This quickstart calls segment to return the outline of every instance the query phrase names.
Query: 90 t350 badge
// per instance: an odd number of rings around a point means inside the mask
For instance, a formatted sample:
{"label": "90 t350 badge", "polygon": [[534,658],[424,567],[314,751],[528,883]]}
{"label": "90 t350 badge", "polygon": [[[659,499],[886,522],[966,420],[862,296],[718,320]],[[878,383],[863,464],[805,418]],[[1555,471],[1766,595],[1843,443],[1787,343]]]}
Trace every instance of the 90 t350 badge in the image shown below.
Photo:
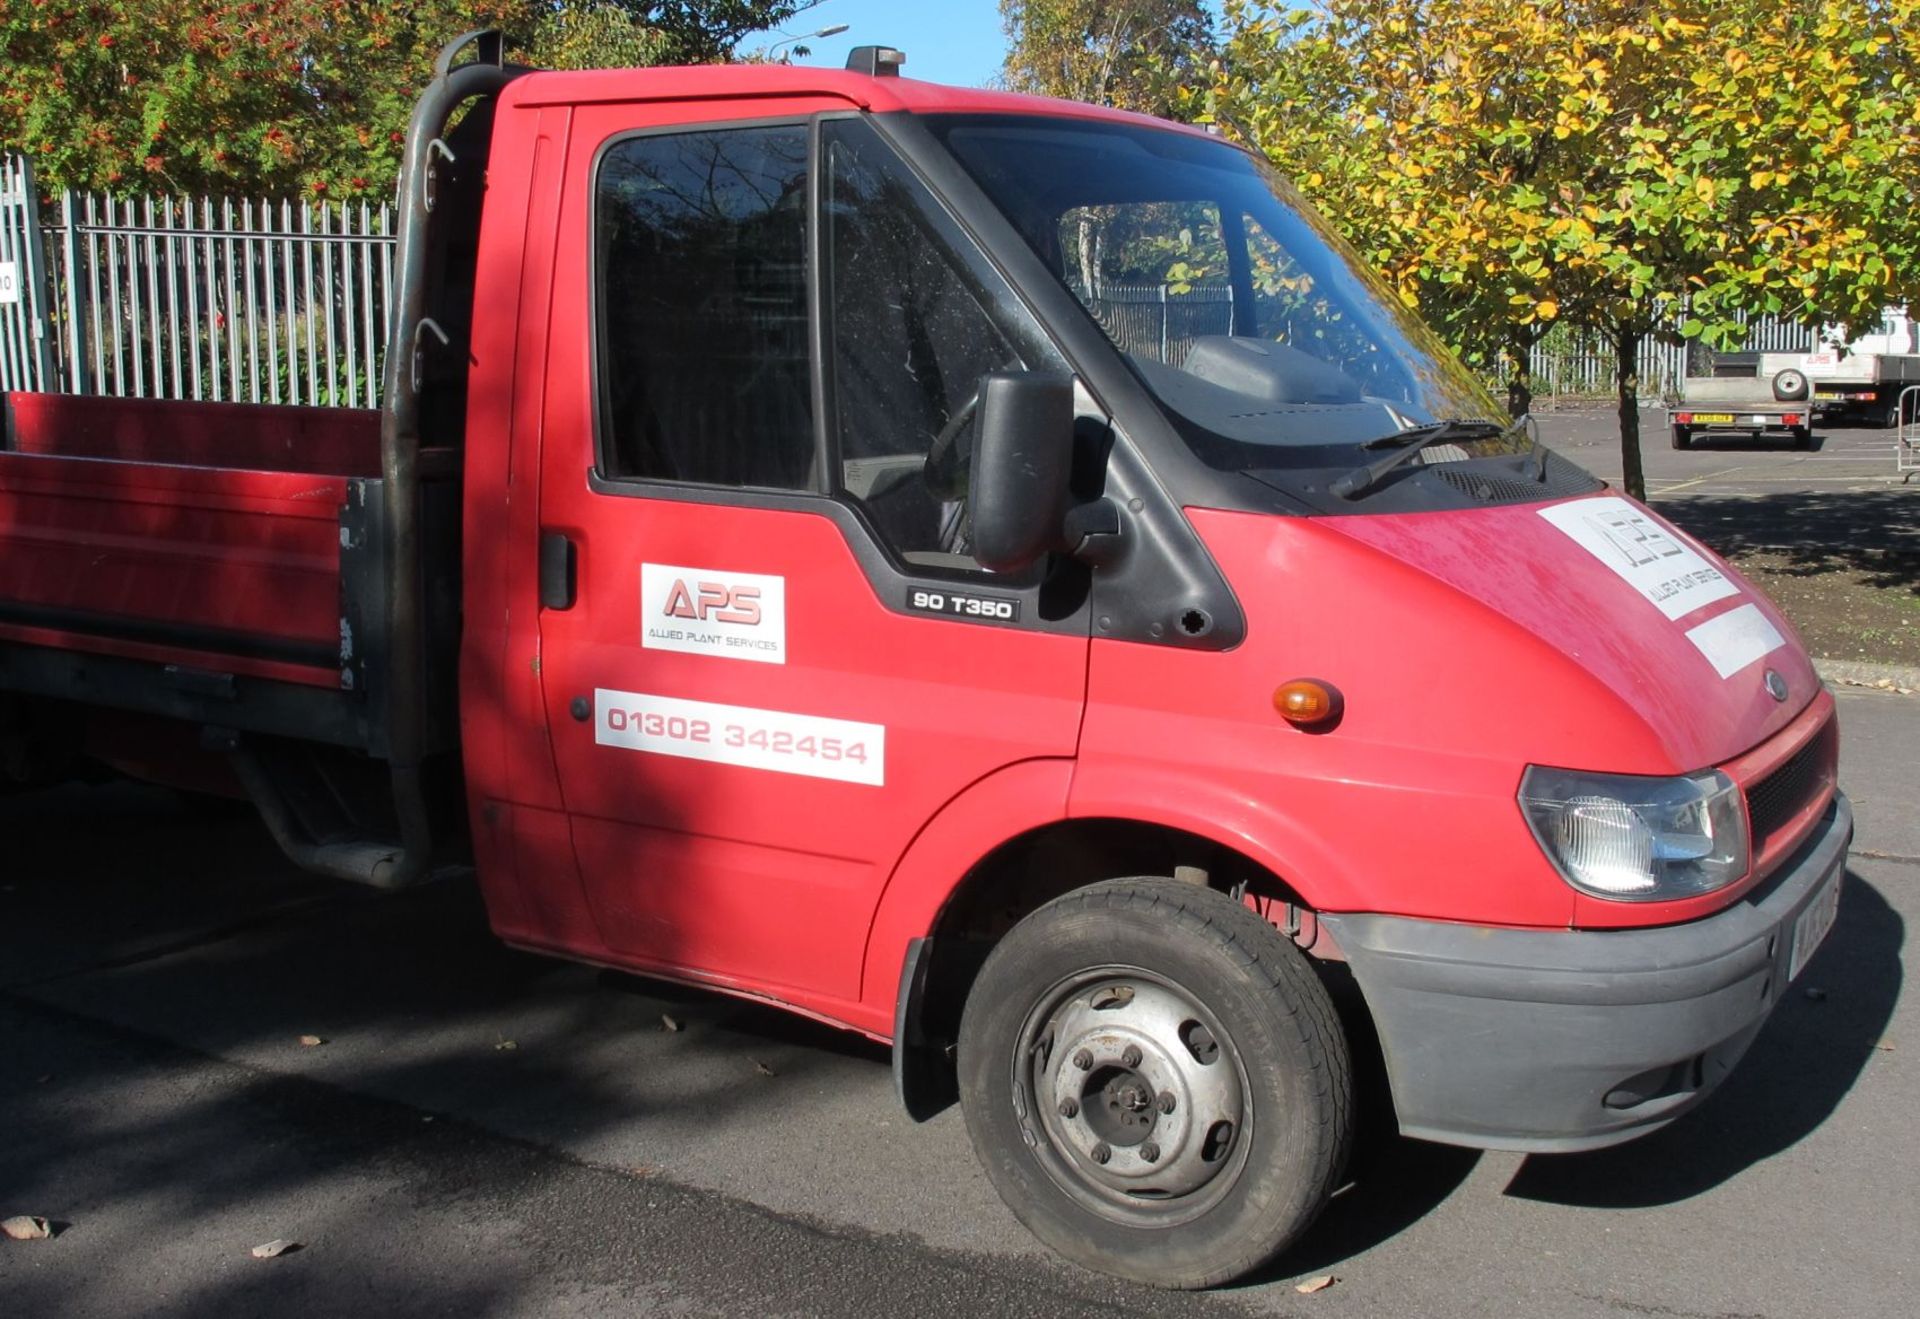
{"label": "90 t350 badge", "polygon": [[1020,615],[1020,601],[968,592],[912,587],[907,591],[906,604],[909,611],[935,614],[950,617],[996,621],[1016,621]]}

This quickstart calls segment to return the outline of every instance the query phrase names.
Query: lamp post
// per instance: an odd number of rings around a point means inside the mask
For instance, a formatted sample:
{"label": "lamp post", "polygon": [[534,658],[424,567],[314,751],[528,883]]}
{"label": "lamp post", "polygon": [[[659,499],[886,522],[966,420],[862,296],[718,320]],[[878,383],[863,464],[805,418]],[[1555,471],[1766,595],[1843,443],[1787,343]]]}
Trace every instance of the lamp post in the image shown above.
{"label": "lamp post", "polygon": [[[795,47],[794,53],[803,56],[809,53],[806,48],[797,43],[838,35],[849,30],[850,25],[844,23],[825,26],[812,32],[795,36],[787,36],[782,40],[772,44],[766,50],[766,56],[771,60],[782,47],[791,45]],[[783,57],[780,62],[790,62],[790,57]]]}

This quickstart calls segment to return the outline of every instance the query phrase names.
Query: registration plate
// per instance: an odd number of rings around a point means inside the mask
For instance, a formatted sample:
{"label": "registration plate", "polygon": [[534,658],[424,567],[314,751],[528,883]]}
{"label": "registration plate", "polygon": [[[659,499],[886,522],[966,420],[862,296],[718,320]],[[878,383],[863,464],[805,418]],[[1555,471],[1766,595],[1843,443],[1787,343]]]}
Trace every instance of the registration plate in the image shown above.
{"label": "registration plate", "polygon": [[1710,413],[1695,413],[1692,418],[1696,424],[1721,424],[1732,423],[1735,419],[1734,414]]}
{"label": "registration plate", "polygon": [[1842,883],[1843,868],[1836,868],[1835,873],[1826,880],[1822,889],[1796,919],[1794,926],[1789,967],[1789,982],[1796,979],[1832,929],[1837,916]]}

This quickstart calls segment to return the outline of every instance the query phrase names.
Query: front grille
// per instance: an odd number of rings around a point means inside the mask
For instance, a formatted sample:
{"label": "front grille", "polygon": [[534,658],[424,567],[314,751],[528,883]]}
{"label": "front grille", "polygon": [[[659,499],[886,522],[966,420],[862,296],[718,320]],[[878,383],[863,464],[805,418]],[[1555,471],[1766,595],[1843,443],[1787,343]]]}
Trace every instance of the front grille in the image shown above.
{"label": "front grille", "polygon": [[1746,795],[1755,855],[1763,854],[1776,836],[1810,803],[1828,791],[1835,778],[1837,755],[1837,728],[1832,718],[1816,735],[1778,767],[1748,787]]}

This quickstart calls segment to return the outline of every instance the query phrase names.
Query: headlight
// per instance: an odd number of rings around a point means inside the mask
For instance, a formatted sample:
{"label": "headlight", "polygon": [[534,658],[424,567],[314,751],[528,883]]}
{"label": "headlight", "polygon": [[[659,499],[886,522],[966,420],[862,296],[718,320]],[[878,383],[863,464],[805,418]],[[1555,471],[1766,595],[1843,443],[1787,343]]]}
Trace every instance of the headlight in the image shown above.
{"label": "headlight", "polygon": [[1594,774],[1534,766],[1526,770],[1518,800],[1538,843],[1565,879],[1577,889],[1608,900],[1663,901],[1708,893],[1745,876],[1750,861],[1742,795],[1729,777],[1715,770],[1674,778]]}

